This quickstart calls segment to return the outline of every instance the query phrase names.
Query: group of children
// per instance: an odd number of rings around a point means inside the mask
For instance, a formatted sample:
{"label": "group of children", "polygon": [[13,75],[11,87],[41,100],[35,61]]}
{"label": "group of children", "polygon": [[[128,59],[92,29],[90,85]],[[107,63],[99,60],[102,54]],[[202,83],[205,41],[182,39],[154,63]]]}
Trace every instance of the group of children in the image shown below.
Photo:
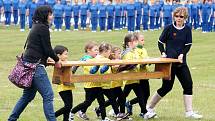
{"label": "group of children", "polygon": [[[113,110],[113,115],[117,120],[128,119],[132,119],[128,117],[133,114],[131,111],[125,112],[126,99],[132,89],[136,96],[128,105],[139,103],[141,110],[140,117],[146,119],[154,118],[156,115],[156,113],[148,112],[146,108],[147,101],[149,97],[149,84],[148,80],[127,80],[125,81],[98,82],[85,82],[84,84],[85,96],[85,100],[81,103],[74,107],[73,106],[73,100],[72,91],[74,88],[74,84],[68,86],[61,84],[58,85],[58,91],[61,97],[64,102],[64,107],[59,110],[55,113],[56,117],[63,114],[64,118],[64,121],[74,121],[74,116],[77,112],[77,116],[85,120],[89,120],[86,114],[88,108],[92,103],[96,99],[97,99],[99,106],[95,108],[96,115],[101,118],[102,121],[111,121],[106,114],[106,107],[111,105]],[[86,54],[79,60],[83,61],[114,60],[119,60],[123,59],[124,60],[141,59],[148,58],[147,50],[143,47],[144,43],[144,36],[136,33],[132,34],[127,34],[124,39],[123,51],[118,47],[114,47],[107,43],[103,43],[99,45],[95,42],[91,42],[86,45],[84,49]],[[105,74],[112,73],[129,72],[148,71],[148,65],[116,65],[114,66],[105,65],[101,66],[83,66],[83,74]],[[68,49],[63,46],[59,45],[54,48],[54,50],[61,60],[62,61],[67,61],[68,55]],[[75,73],[78,68],[77,66],[72,67],[72,73]],[[108,100],[106,102],[104,96],[106,96]]]}
{"label": "group of children", "polygon": [[[178,6],[183,6],[181,0],[164,0],[150,0],[150,4],[148,0],[139,1],[141,0],[133,1],[135,0],[118,0],[114,1],[110,0],[107,1],[103,0],[92,0],[90,1],[82,0],[81,4],[80,1],[76,0],[37,0],[0,0],[0,22],[1,20],[1,15],[4,10],[5,21],[5,25],[9,26],[11,22],[11,15],[13,12],[14,24],[17,25],[18,23],[18,17],[20,22],[20,32],[25,30],[26,17],[28,18],[29,30],[32,26],[32,17],[37,6],[44,5],[48,5],[52,7],[53,11],[54,19],[53,24],[56,31],[62,31],[62,26],[64,22],[65,26],[65,30],[70,32],[71,28],[71,21],[75,22],[74,23],[74,30],[79,30],[79,28],[86,30],[88,22],[92,32],[96,32],[98,28],[102,32],[106,31],[119,30],[125,28],[130,32],[139,32],[141,29],[141,25],[143,26],[143,30],[155,30],[172,23],[172,13]],[[189,17],[186,23],[195,29],[201,28],[204,33],[206,32],[215,31],[215,22],[214,18],[215,14],[215,0],[205,0],[201,1],[195,0],[187,0],[183,5],[188,8],[189,13]]]}

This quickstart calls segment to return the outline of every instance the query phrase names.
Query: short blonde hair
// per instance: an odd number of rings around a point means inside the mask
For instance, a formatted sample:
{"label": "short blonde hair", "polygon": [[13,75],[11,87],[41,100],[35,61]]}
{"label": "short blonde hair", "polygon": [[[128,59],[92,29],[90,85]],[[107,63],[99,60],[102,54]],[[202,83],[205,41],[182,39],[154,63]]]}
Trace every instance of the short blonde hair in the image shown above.
{"label": "short blonde hair", "polygon": [[175,9],[173,13],[174,18],[176,15],[176,14],[183,15],[185,20],[186,19],[188,18],[188,11],[186,7],[179,7]]}

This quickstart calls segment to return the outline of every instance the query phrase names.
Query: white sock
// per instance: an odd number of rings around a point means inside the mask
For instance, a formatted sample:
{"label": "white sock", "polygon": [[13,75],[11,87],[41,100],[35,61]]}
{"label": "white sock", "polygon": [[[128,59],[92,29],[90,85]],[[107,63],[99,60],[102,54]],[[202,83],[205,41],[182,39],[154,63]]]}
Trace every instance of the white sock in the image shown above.
{"label": "white sock", "polygon": [[188,112],[192,112],[193,111],[192,106],[192,95],[184,95],[184,101],[185,111]]}
{"label": "white sock", "polygon": [[162,98],[157,92],[152,96],[152,98],[148,107],[148,109],[153,109],[156,105]]}

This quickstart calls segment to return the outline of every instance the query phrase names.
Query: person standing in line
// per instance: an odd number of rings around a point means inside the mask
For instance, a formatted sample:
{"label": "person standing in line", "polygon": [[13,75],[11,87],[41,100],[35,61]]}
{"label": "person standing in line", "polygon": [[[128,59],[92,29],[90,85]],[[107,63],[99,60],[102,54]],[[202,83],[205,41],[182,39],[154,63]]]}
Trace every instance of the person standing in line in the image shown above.
{"label": "person standing in line", "polygon": [[32,0],[32,2],[30,2],[28,6],[28,11],[27,9],[28,13],[28,15],[29,19],[28,17],[29,23],[29,29],[33,28],[32,27],[32,18],[37,7],[36,0]]}
{"label": "person standing in line", "polygon": [[91,30],[92,32],[96,32],[97,31],[98,17],[98,6],[96,4],[96,0],[92,0],[92,4],[91,4],[89,9],[90,15],[91,26]]}
{"label": "person standing in line", "polygon": [[19,0],[14,0],[12,1],[13,11],[14,25],[17,25],[18,23],[18,12],[19,4]]}
{"label": "person standing in line", "polygon": [[107,12],[107,8],[105,4],[104,6],[104,0],[100,0],[100,4],[98,10],[99,8],[99,13],[98,11],[99,15],[99,20],[100,32],[104,32],[105,30],[106,22]]}
{"label": "person standing in line", "polygon": [[4,1],[0,0],[0,25],[1,23],[1,17],[2,13],[3,9],[2,11],[3,6],[3,2]]}
{"label": "person standing in line", "polygon": [[55,5],[54,6],[53,10],[54,12],[53,11],[54,16],[54,20],[55,30],[53,31],[62,31],[63,16],[63,11],[64,13],[63,9],[63,5],[61,4],[61,0],[57,0]]}
{"label": "person standing in line", "polygon": [[11,18],[12,8],[12,2],[9,0],[3,0],[3,2],[4,8],[3,6],[4,10],[5,20],[5,24],[6,26],[10,26],[11,22]]}
{"label": "person standing in line", "polygon": [[170,0],[166,0],[166,2],[163,7],[162,11],[163,13],[162,18],[163,16],[164,26],[165,27],[170,24],[172,23],[172,12],[173,8],[170,2]]}
{"label": "person standing in line", "polygon": [[209,0],[203,0],[203,1],[202,5],[200,9],[201,9],[200,16],[202,23],[202,33],[206,33],[209,32],[209,26],[210,18],[212,14],[212,9],[210,5],[209,4]]}
{"label": "person standing in line", "polygon": [[66,5],[64,5],[64,16],[65,14],[64,18],[65,24],[65,29],[66,31],[70,31],[71,26],[71,22],[69,21],[71,21],[72,13],[72,9],[71,0],[66,0]]}
{"label": "person standing in line", "polygon": [[86,4],[86,0],[82,0],[82,4],[80,6],[80,10],[81,24],[81,28],[82,30],[86,30],[86,25],[87,17],[88,9],[88,5]]}
{"label": "person standing in line", "polygon": [[126,7],[128,4],[127,0],[122,0],[121,4],[122,8],[122,15],[121,24],[121,28],[127,28],[127,16]]}
{"label": "person standing in line", "polygon": [[142,2],[141,2],[138,0],[135,2],[136,14],[136,30],[134,31],[139,32],[140,32],[140,28],[141,24],[139,23],[141,23],[142,13]]}
{"label": "person standing in line", "polygon": [[153,0],[151,0],[151,3],[149,11],[150,23],[150,30],[153,31],[155,30],[156,26],[155,27],[156,23],[157,11],[156,12],[157,5],[155,5],[155,1]]}
{"label": "person standing in line", "polygon": [[[107,28],[108,32],[110,32],[114,29],[113,28],[114,14],[115,8],[112,2],[112,0],[108,0],[107,11],[108,16],[107,14],[108,18],[107,19]],[[116,13],[115,14],[116,16]],[[116,18],[115,19],[116,21]]]}
{"label": "person standing in line", "polygon": [[127,14],[128,20],[128,31],[129,33],[133,33],[135,28],[134,29],[135,24],[135,20],[136,8],[134,4],[134,0],[129,0],[129,2],[126,7]]}
{"label": "person standing in line", "polygon": [[21,0],[19,4],[19,9],[20,23],[20,30],[21,32],[25,31],[25,27],[26,15],[27,5],[25,1],[26,0]]}
{"label": "person standing in line", "polygon": [[78,31],[78,25],[80,13],[80,6],[78,4],[78,0],[75,0],[75,2],[73,6],[73,11],[74,25],[74,31]]}
{"label": "person standing in line", "polygon": [[143,31],[147,31],[148,29],[149,15],[149,11],[150,7],[148,3],[148,0],[144,0],[143,7],[142,6],[143,10],[143,15],[142,19]]}

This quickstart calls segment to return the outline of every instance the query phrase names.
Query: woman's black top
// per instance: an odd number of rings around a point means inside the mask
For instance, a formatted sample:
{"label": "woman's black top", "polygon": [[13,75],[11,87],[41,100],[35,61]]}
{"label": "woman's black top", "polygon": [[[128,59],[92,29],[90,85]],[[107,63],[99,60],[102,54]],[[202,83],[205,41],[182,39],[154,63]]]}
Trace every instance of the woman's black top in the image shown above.
{"label": "woman's black top", "polygon": [[50,38],[49,26],[45,24],[39,23],[34,23],[30,32],[27,38],[27,45],[26,50],[24,54],[24,60],[34,63],[39,61],[40,60],[41,60],[40,64],[47,65],[47,58],[50,57],[56,62],[60,60],[53,50],[51,45]]}
{"label": "woman's black top", "polygon": [[[173,58],[177,59],[180,54],[184,54],[183,61],[184,65],[186,62],[186,55],[190,49],[190,48],[192,44],[192,35],[191,28],[189,26],[185,25],[181,28],[177,28],[174,24],[170,24],[172,25],[169,25],[165,28],[164,29],[158,41],[158,46],[161,53],[164,52],[165,52],[168,58]],[[165,44],[165,49],[164,47]]]}

